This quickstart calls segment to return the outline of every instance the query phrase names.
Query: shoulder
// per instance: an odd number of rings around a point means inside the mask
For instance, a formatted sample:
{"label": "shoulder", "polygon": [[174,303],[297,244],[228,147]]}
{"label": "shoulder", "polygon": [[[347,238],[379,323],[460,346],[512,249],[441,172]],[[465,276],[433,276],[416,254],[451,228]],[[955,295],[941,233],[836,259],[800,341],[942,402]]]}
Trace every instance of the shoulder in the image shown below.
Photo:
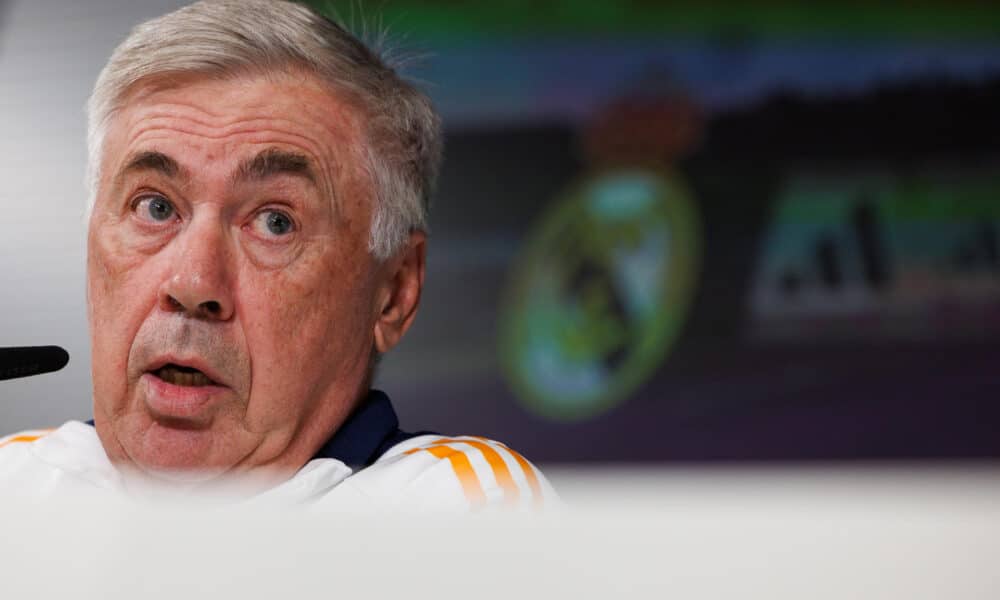
{"label": "shoulder", "polygon": [[34,429],[7,435],[0,438],[0,481],[7,487],[12,483],[20,482],[26,478],[33,479],[42,466],[35,451],[39,443],[53,433],[53,429]]}
{"label": "shoulder", "polygon": [[57,429],[40,429],[24,431],[0,437],[0,487],[15,488],[28,495],[60,489],[67,483],[94,482],[106,477],[110,466],[96,433],[90,425],[76,421],[69,421]]}
{"label": "shoulder", "polygon": [[78,421],[68,421],[57,428],[49,428],[28,430],[0,437],[0,455],[4,452],[44,449],[48,451],[54,449],[65,449],[77,452],[84,450],[92,450],[100,444],[94,427],[89,424]]}
{"label": "shoulder", "polygon": [[53,428],[39,429],[28,430],[0,437],[0,453],[5,453],[2,455],[8,455],[13,452],[19,452],[27,449],[29,445],[41,439],[54,431],[54,427]]}
{"label": "shoulder", "polygon": [[536,510],[558,504],[558,497],[541,471],[516,451],[497,441],[475,436],[458,436],[422,435],[393,446],[374,464],[348,479],[351,486],[381,504],[418,510],[479,510],[490,508],[513,510]]}

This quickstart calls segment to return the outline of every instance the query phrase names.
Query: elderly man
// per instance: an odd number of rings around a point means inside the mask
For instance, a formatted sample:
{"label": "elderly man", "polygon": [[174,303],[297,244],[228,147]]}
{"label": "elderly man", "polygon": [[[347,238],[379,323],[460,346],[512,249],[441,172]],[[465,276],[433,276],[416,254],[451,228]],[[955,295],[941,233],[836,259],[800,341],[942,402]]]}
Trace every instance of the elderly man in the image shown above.
{"label": "elderly man", "polygon": [[72,489],[141,490],[216,490],[236,481],[241,495],[329,506],[359,501],[414,508],[537,507],[552,490],[533,465],[500,443],[480,438],[403,434],[386,394],[369,389],[375,362],[400,341],[416,314],[424,277],[426,208],[441,154],[438,119],[426,97],[403,80],[370,49],[332,22],[291,1],[203,1],[138,26],[114,53],[98,79],[88,107],[90,178],[87,291],[92,342],[94,422],[69,422],[53,432],[26,432],[0,440],[0,478],[5,488],[51,496]]}

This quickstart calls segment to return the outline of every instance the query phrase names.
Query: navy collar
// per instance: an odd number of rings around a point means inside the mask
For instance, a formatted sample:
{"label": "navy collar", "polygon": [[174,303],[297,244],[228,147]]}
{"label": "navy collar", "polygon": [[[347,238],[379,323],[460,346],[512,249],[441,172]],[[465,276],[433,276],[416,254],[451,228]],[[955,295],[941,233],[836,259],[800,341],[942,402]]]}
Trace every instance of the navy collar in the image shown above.
{"label": "navy collar", "polygon": [[353,467],[371,465],[390,447],[413,435],[401,433],[397,416],[387,395],[379,390],[372,389],[358,407],[319,450],[312,458],[333,458]]}
{"label": "navy collar", "polygon": [[[385,453],[391,447],[410,438],[431,432],[407,433],[400,430],[397,416],[387,395],[383,392],[372,389],[358,407],[312,458],[330,458],[338,460],[354,468],[369,466]],[[93,426],[92,420],[86,423]]]}

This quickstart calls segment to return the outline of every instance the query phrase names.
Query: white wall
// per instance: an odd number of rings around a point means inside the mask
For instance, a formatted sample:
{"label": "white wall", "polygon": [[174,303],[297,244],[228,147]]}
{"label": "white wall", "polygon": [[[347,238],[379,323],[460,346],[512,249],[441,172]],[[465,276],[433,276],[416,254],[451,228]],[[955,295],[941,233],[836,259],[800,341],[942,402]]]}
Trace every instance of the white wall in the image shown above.
{"label": "white wall", "polygon": [[84,293],[85,238],[83,225],[85,149],[84,104],[97,74],[111,51],[134,24],[184,4],[178,0],[8,0],[5,17],[0,23],[0,251],[0,346],[60,344],[70,352],[70,364],[58,373],[0,382],[0,435],[26,428],[56,426],[70,418],[91,418],[89,343],[87,333]]}

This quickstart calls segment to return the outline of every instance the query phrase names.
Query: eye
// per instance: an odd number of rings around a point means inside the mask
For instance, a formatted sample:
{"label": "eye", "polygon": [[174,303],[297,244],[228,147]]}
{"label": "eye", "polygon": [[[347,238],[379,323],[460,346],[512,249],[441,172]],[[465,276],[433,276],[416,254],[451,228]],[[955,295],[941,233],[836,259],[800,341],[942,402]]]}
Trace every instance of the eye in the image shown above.
{"label": "eye", "polygon": [[164,197],[159,195],[148,195],[139,198],[134,204],[133,209],[140,218],[147,220],[158,222],[166,222],[175,216],[176,211],[172,203]]}
{"label": "eye", "polygon": [[295,224],[289,216],[284,212],[272,209],[268,209],[260,212],[255,216],[253,223],[253,228],[260,234],[266,237],[276,237],[285,236],[295,231]]}

